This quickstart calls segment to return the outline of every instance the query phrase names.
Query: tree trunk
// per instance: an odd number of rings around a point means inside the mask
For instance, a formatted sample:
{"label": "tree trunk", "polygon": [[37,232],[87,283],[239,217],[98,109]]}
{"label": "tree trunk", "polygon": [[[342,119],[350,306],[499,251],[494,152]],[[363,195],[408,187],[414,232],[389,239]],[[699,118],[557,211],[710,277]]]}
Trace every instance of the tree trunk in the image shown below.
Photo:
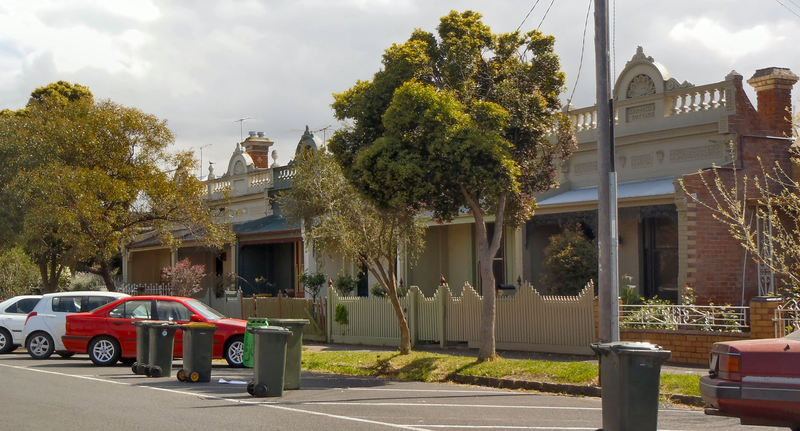
{"label": "tree trunk", "polygon": [[483,301],[482,308],[480,338],[480,344],[478,357],[478,361],[490,361],[496,359],[496,338],[495,334],[496,318],[496,310],[495,279],[492,268],[492,261],[495,253],[490,253],[489,247],[484,244],[479,244],[479,269],[481,280],[481,290]]}
{"label": "tree trunk", "polygon": [[389,297],[397,318],[400,332],[400,344],[399,348],[401,354],[405,355],[411,353],[411,342],[409,326],[405,315],[399,301],[396,287],[393,289],[389,289]]}
{"label": "tree trunk", "polygon": [[99,274],[103,279],[106,287],[108,291],[113,292],[117,291],[115,283],[111,275],[111,271],[109,266],[107,262],[103,262],[100,266]]}

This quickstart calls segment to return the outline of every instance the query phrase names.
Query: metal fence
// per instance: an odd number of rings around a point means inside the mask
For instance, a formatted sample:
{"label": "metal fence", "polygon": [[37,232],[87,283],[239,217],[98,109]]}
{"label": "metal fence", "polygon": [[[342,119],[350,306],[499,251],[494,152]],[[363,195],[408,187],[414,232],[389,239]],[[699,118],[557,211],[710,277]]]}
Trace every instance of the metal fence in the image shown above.
{"label": "metal fence", "polygon": [[116,286],[118,292],[125,293],[131,295],[171,295],[172,293],[171,285],[159,283],[120,283]]}
{"label": "metal fence", "polygon": [[649,305],[621,305],[619,318],[620,327],[631,328],[662,329],[676,330],[681,329],[688,329],[727,332],[741,332],[749,329],[748,318],[749,306],[723,306],[675,305],[647,304]]}
{"label": "metal fence", "polygon": [[774,314],[775,337],[782,337],[800,329],[800,305],[797,300],[791,300],[777,307]]}

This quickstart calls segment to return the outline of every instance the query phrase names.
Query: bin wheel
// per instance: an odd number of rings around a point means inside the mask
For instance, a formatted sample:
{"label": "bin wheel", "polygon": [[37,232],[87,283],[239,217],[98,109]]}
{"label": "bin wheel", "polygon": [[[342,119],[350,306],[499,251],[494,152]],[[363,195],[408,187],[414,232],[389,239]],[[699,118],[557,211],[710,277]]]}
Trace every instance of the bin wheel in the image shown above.
{"label": "bin wheel", "polygon": [[141,372],[139,370],[139,366],[140,366],[138,362],[134,362],[131,367],[132,372],[135,374],[141,374]]}
{"label": "bin wheel", "polygon": [[153,366],[151,367],[150,367],[148,376],[151,377],[158,378],[162,376],[162,372],[161,367],[157,366]]}
{"label": "bin wheel", "polygon": [[256,384],[253,389],[253,396],[258,397],[266,397],[268,393],[268,389],[266,385],[262,384]]}
{"label": "bin wheel", "polygon": [[255,383],[254,381],[250,381],[247,385],[247,391],[250,395],[254,395],[254,387]]}
{"label": "bin wheel", "polygon": [[189,375],[189,379],[192,381],[190,382],[198,382],[200,377],[199,373],[197,372],[193,372]]}
{"label": "bin wheel", "polygon": [[178,371],[176,376],[178,380],[178,381],[185,382],[186,380],[186,378],[185,371],[182,369]]}

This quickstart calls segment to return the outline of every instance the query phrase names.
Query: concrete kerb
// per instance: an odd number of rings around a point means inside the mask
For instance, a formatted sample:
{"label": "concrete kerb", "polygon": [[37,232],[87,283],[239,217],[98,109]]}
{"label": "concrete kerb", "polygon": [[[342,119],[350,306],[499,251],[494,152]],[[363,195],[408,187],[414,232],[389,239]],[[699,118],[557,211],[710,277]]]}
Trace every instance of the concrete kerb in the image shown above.
{"label": "concrete kerb", "polygon": [[[578,396],[601,397],[601,388],[596,386],[552,383],[535,381],[473,376],[454,374],[447,379],[454,383],[515,390],[531,390],[549,393],[555,393]],[[593,362],[597,360],[592,356],[561,355],[545,353],[509,351],[499,352],[503,358],[518,359],[530,359],[564,361],[578,361]],[[397,351],[397,348],[332,344],[304,344],[304,348],[314,351],[323,351],[327,350],[340,351],[385,352]],[[672,403],[704,408],[705,404],[701,397],[695,396],[665,393],[661,396]],[[685,366],[668,364],[662,367],[662,371],[666,371],[674,374],[694,374],[703,375],[707,373],[707,369],[693,366]],[[443,349],[436,346],[416,346],[415,350],[419,350],[456,355],[474,356],[474,352],[464,348],[453,348]]]}

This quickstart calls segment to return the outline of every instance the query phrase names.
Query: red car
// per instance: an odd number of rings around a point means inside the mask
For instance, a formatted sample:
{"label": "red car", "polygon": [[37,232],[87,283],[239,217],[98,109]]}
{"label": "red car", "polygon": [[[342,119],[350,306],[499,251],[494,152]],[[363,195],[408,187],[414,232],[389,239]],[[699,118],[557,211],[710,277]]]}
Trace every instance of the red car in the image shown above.
{"label": "red car", "polygon": [[709,376],[702,377],[700,381],[700,390],[704,401],[712,407],[705,410],[707,414],[738,417],[743,425],[761,425],[784,426],[796,431],[800,430],[800,330],[781,338],[748,340],[715,343],[711,351]]}
{"label": "red car", "polygon": [[[136,329],[132,322],[142,320],[157,320],[172,321],[177,323],[202,322],[213,323],[218,329],[214,334],[213,357],[226,359],[230,367],[241,367],[243,358],[243,338],[247,322],[244,320],[227,318],[209,306],[195,299],[171,296],[137,296],[120,299],[90,312],[68,315],[66,322],[66,334],[61,338],[67,350],[75,352],[87,352],[94,364],[104,366],[113,365],[119,360],[134,362],[136,355]],[[182,330],[175,333],[174,354],[177,358],[182,356]]]}

